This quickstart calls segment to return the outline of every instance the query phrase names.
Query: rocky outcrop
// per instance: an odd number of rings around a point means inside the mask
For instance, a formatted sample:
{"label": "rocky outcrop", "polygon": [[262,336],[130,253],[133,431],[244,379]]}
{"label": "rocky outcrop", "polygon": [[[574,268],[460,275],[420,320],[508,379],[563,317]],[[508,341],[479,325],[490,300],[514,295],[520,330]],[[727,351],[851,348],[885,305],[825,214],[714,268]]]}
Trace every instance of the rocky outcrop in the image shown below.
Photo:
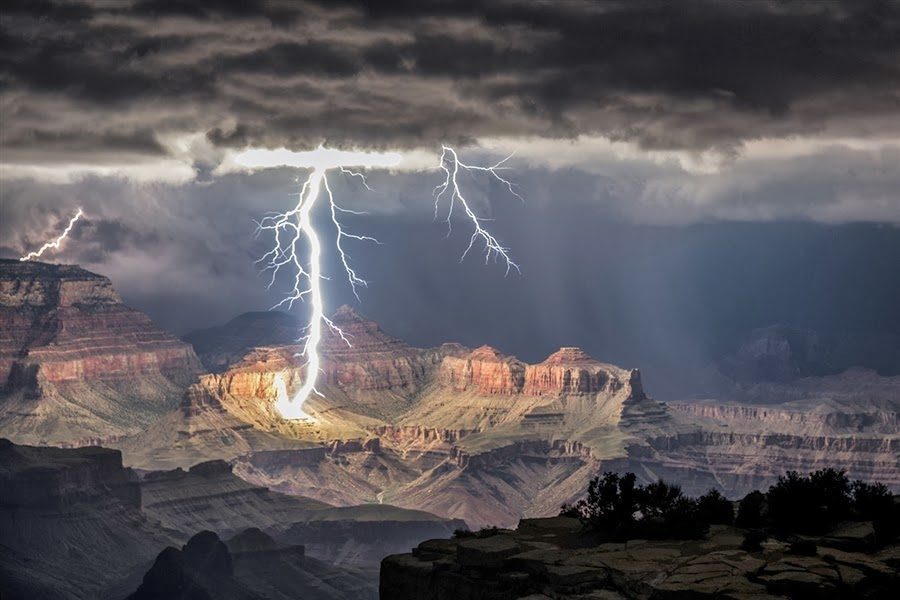
{"label": "rocky outcrop", "polygon": [[158,550],[180,539],[179,534],[147,519],[140,509],[141,503],[137,478],[131,470],[122,468],[122,457],[118,451],[100,448],[63,449],[14,445],[6,440],[0,440],[0,587],[4,598],[19,599],[46,597],[72,599],[104,597],[104,591],[129,575],[135,567],[149,561]]}
{"label": "rocky outcrop", "polygon": [[128,433],[139,430],[177,403],[185,388],[198,374],[201,366],[191,347],[156,327],[147,316],[124,305],[108,279],[74,266],[0,260],[0,433],[22,442],[61,443]]}
{"label": "rocky outcrop", "polygon": [[167,527],[190,533],[210,529],[223,536],[230,536],[250,527],[276,531],[284,530],[293,523],[310,519],[318,510],[332,508],[328,504],[297,496],[288,496],[245,482],[233,474],[231,465],[219,459],[195,465],[188,470],[157,471],[146,474],[140,482],[143,511]]}
{"label": "rocky outcrop", "polygon": [[486,396],[523,394],[533,396],[575,394],[585,395],[616,391],[633,378],[620,368],[597,362],[578,347],[565,347],[552,354],[544,362],[534,365],[529,365],[514,358],[505,356],[491,346],[483,346],[463,356],[449,356],[442,361],[440,375],[441,383],[455,391],[467,391]]}
{"label": "rocky outcrop", "polygon": [[551,355],[542,363],[530,366],[526,371],[523,393],[535,395],[556,394],[594,394],[602,392],[614,392],[621,388],[631,377],[620,368],[601,364],[576,347],[564,347]]}
{"label": "rocky outcrop", "polygon": [[267,598],[297,598],[373,600],[377,597],[377,591],[369,578],[363,573],[345,569],[338,569],[305,556],[303,546],[281,544],[257,529],[248,529],[224,543],[215,532],[205,531],[195,534],[181,549],[169,547],[162,551],[145,575],[138,589],[128,596],[128,600],[195,600],[207,598],[211,600],[261,600]]}
{"label": "rocky outcrop", "polygon": [[472,390],[481,395],[509,395],[521,393],[525,380],[526,364],[511,357],[505,357],[497,349],[484,345],[464,356],[458,357],[447,357],[441,364],[440,376],[442,384],[456,391]]}
{"label": "rocky outcrop", "polygon": [[63,511],[74,505],[108,497],[114,498],[130,509],[140,509],[140,494],[136,476],[129,470],[123,469],[121,451],[92,447],[69,450],[18,446],[5,439],[0,440],[0,506],[19,506],[40,509]]}
{"label": "rocky outcrop", "polygon": [[416,426],[401,426],[388,425],[375,428],[374,432],[378,439],[384,439],[387,444],[394,447],[410,449],[425,449],[440,445],[448,448],[456,444],[468,435],[476,432],[478,430],[456,429],[447,429]]}
{"label": "rocky outcrop", "polygon": [[[188,469],[144,473],[141,479],[130,469],[123,467],[119,451],[95,447],[73,449],[21,446],[0,439],[0,587],[4,598],[122,598],[134,592],[154,555],[167,546],[176,546],[164,552],[149,574],[141,593],[173,589],[167,586],[191,580],[197,574],[174,569],[193,560],[182,553],[201,540],[206,549],[195,557],[216,566],[215,572],[226,579],[232,576],[255,593],[265,590],[262,597],[371,598],[375,587],[372,570],[387,551],[402,551],[428,537],[448,535],[464,523],[387,505],[335,507],[307,498],[285,495],[245,482],[233,474],[231,465],[221,460],[205,462]],[[228,544],[233,570],[226,570],[228,559],[216,539],[236,535]],[[176,549],[195,534],[206,529],[208,533]],[[340,592],[323,593],[331,587]]]}
{"label": "rocky outcrop", "polygon": [[0,384],[22,384],[28,380],[55,383],[72,381],[120,379],[151,373],[162,373],[178,379],[192,378],[199,370],[199,363],[191,347],[154,326],[147,316],[125,306],[108,279],[74,266],[0,260]]}
{"label": "rocky outcrop", "polygon": [[812,553],[794,554],[790,545],[777,541],[767,541],[759,552],[742,550],[743,531],[726,526],[713,526],[706,539],[686,541],[635,541],[599,544],[583,532],[577,519],[559,518],[521,520],[517,531],[487,531],[475,536],[425,541],[408,554],[389,556],[381,564],[380,597],[401,600],[433,600],[452,598],[459,600],[510,600],[524,598],[584,599],[589,598],[730,598],[734,599],[783,597],[799,598],[890,597],[890,590],[900,583],[897,545],[873,554],[849,552],[828,545],[828,537],[813,541]]}

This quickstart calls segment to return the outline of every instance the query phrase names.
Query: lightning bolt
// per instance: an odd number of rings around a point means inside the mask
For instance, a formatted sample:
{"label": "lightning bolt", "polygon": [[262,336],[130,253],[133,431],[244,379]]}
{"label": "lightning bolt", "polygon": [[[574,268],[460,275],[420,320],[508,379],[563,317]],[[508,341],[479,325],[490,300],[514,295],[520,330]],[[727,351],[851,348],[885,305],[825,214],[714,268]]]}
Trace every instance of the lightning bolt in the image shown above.
{"label": "lightning bolt", "polygon": [[23,256],[18,260],[22,261],[28,261],[38,258],[46,251],[50,249],[59,249],[62,243],[67,237],[78,220],[83,216],[83,212],[81,208],[78,208],[76,214],[72,217],[64,230],[55,240],[45,243],[41,248],[36,251],[31,252]]}
{"label": "lightning bolt", "polygon": [[468,245],[460,258],[461,263],[479,239],[484,243],[485,259],[486,265],[493,257],[495,261],[502,258],[506,265],[506,276],[512,268],[521,273],[519,265],[513,261],[508,253],[509,249],[501,245],[492,234],[483,227],[484,220],[476,215],[461,192],[458,182],[458,176],[460,169],[472,172],[485,172],[506,186],[510,193],[522,200],[521,196],[515,191],[512,183],[500,175],[498,171],[508,168],[503,166],[513,155],[508,156],[492,166],[488,167],[469,165],[462,162],[453,148],[443,145],[438,168],[444,172],[445,180],[433,189],[435,218],[437,218],[441,199],[449,191],[449,207],[445,221],[448,227],[448,237],[452,230],[451,219],[457,202],[461,205],[466,217],[473,224],[473,231]]}
{"label": "lightning bolt", "polygon": [[[352,292],[359,299],[359,287],[367,287],[367,282],[354,269],[344,246],[347,240],[380,243],[376,238],[349,232],[341,222],[340,214],[366,214],[344,208],[336,202],[327,177],[327,170],[339,169],[341,173],[360,180],[365,188],[371,190],[363,174],[349,169],[338,161],[339,152],[321,147],[307,154],[313,166],[300,187],[297,204],[288,211],[268,215],[257,222],[257,232],[272,231],[274,246],[256,262],[264,264],[262,271],[271,274],[266,289],[272,288],[283,268],[292,271],[292,285],[283,299],[271,308],[286,307],[290,310],[296,301],[309,301],[310,318],[300,339],[302,350],[297,356],[305,359],[305,376],[301,386],[290,399],[282,374],[276,377],[276,410],[286,419],[314,419],[302,406],[312,394],[321,395],[315,387],[321,367],[319,347],[325,326],[348,345],[352,346],[348,335],[325,315],[321,280],[326,279],[321,270],[322,245],[310,215],[320,197],[327,202],[335,233],[334,245]],[[485,262],[502,260],[506,266],[506,275],[513,269],[519,272],[519,266],[511,258],[508,251],[484,226],[485,220],[476,214],[461,191],[457,178],[460,171],[486,173],[505,185],[512,194],[519,198],[512,184],[499,173],[510,156],[489,167],[464,164],[452,148],[443,145],[438,168],[445,174],[445,181],[434,188],[435,215],[445,197],[449,203],[446,219],[449,228],[456,206],[460,206],[467,220],[472,224],[473,233],[460,261],[464,259],[479,240],[484,244]],[[363,167],[385,165],[368,162],[357,153],[348,159]],[[249,151],[248,163],[259,159],[267,151]]]}

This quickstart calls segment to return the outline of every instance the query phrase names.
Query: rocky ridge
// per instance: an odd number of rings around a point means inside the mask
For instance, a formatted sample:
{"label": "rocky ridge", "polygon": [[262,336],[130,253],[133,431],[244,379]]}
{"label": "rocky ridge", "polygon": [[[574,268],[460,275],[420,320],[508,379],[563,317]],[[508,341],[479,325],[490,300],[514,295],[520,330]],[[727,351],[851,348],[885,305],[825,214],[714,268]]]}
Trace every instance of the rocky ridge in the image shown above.
{"label": "rocky ridge", "polygon": [[[344,306],[333,318],[352,340],[352,347],[330,333],[322,345],[323,369],[319,386],[322,396],[309,398],[304,408],[316,417],[313,422],[284,421],[274,410],[277,378],[282,378],[289,393],[300,385],[305,375],[294,356],[299,348],[292,345],[249,348],[242,359],[221,373],[205,375],[187,392],[183,406],[144,433],[119,443],[130,463],[146,468],[187,466],[199,456],[219,456],[234,461],[235,471],[246,480],[286,493],[307,495],[337,505],[384,502],[463,519],[472,526],[514,522],[523,514],[540,514],[579,494],[602,458],[628,457],[627,443],[639,443],[644,430],[655,430],[670,420],[663,406],[644,395],[639,372],[601,363],[575,348],[563,348],[540,364],[528,365],[488,347],[471,350],[452,343],[433,349],[415,349],[383,332],[377,325]],[[229,441],[223,444],[214,432],[221,432]],[[173,444],[185,452],[171,454]]]}
{"label": "rocky ridge", "polygon": [[0,432],[22,443],[58,443],[87,438],[102,438],[136,432],[176,405],[185,387],[194,380],[202,367],[191,347],[156,327],[145,315],[124,305],[108,279],[74,266],[5,260],[0,260]]}
{"label": "rocky ridge", "polygon": [[[427,513],[384,505],[337,508],[308,498],[287,496],[250,484],[233,475],[231,466],[222,461],[205,462],[190,469],[139,474],[123,465],[120,451],[95,447],[73,449],[21,446],[0,438],[0,587],[4,598],[123,598],[136,589],[156,554],[165,547],[178,547],[201,530],[247,542],[234,551],[235,576],[253,591],[281,586],[282,591],[270,597],[289,597],[320,586],[332,592],[308,596],[314,598],[373,598],[374,570],[386,551],[404,551],[425,537],[447,535],[463,523],[444,520]],[[246,529],[255,529],[272,552],[241,558],[240,553],[249,551]],[[165,558],[161,575],[185,563],[183,555]],[[270,577],[260,566],[270,560],[280,564],[284,571]],[[258,567],[241,573],[238,558]],[[290,549],[302,543],[307,550]]]}
{"label": "rocky ridge", "polygon": [[[845,467],[853,478],[874,478],[896,486],[900,463],[896,449],[896,402],[884,377],[867,383],[858,375],[848,375],[847,390],[882,390],[870,404],[858,403],[860,392],[823,401],[816,396],[778,413],[736,409],[718,413],[701,402],[664,405],[646,396],[638,370],[601,363],[577,348],[562,348],[538,364],[528,364],[486,346],[472,350],[453,344],[418,350],[395,339],[347,307],[334,317],[355,339],[352,348],[333,335],[323,345],[322,397],[310,397],[305,408],[315,416],[315,421],[285,421],[273,410],[276,377],[283,377],[289,392],[299,387],[305,374],[293,358],[298,348],[292,345],[250,348],[242,359],[221,373],[204,376],[187,394],[181,412],[121,446],[134,464],[160,469],[163,448],[165,468],[189,465],[197,456],[233,459],[235,472],[247,480],[288,494],[308,495],[339,506],[370,502],[386,502],[464,520],[471,526],[512,525],[522,516],[545,516],[582,493],[591,475],[603,470],[634,471],[645,482],[661,477],[680,482],[688,493],[699,494],[714,486],[732,497],[769,484],[786,469],[808,470],[825,466]],[[784,397],[804,397],[804,384],[776,382],[767,386],[797,386]],[[177,452],[171,452],[170,432],[178,431]],[[821,418],[811,403],[829,406]],[[822,389],[840,389],[836,378]],[[217,431],[230,441],[222,445]],[[869,408],[849,410],[851,404]]]}

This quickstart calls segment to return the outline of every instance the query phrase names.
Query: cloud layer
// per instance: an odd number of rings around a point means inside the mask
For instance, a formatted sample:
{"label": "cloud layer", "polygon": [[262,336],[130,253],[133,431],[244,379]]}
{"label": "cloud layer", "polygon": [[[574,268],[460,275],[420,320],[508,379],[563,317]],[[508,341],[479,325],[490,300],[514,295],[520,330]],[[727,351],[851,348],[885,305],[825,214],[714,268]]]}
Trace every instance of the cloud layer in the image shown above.
{"label": "cloud layer", "polygon": [[892,2],[720,2],[716,1],[540,3],[503,1],[301,2],[148,0],[130,3],[23,1],[6,3],[2,20],[2,63],[5,161],[71,159],[73,153],[111,157],[171,155],[162,138],[200,131],[216,146],[308,147],[318,145],[408,148],[502,136],[574,137],[594,134],[655,150],[736,151],[748,140],[791,136],[897,136],[900,71],[900,5]]}
{"label": "cloud layer", "polygon": [[[898,334],[896,259],[900,233],[900,2],[862,0],[803,2],[721,0],[557,2],[498,0],[314,1],[272,0],[5,0],[0,15],[0,256],[17,257],[55,237],[80,205],[86,212],[62,250],[48,259],[78,263],[111,277],[126,300],[177,332],[223,322],[240,311],[269,308],[281,298],[267,292],[254,264],[272,241],[254,237],[254,218],[290,207],[307,151],[322,144],[340,150],[402,154],[366,174],[373,192],[336,172],[328,179],[343,206],[368,214],[348,217],[348,228],[381,238],[383,247],[354,243],[348,250],[372,286],[365,291],[363,311],[414,343],[426,345],[454,339],[475,345],[486,342],[536,361],[560,345],[580,344],[600,358],[644,368],[653,392],[695,372],[744,330],[777,322],[866,335]],[[488,178],[465,179],[467,197],[524,271],[504,280],[502,267],[483,266],[477,256],[457,264],[470,234],[462,222],[449,238],[441,220],[433,224],[432,188],[442,179],[435,168],[441,143],[453,144],[471,164],[516,154],[507,164],[525,204]],[[338,276],[326,283],[329,306],[354,299]],[[332,255],[325,271],[340,273]]]}

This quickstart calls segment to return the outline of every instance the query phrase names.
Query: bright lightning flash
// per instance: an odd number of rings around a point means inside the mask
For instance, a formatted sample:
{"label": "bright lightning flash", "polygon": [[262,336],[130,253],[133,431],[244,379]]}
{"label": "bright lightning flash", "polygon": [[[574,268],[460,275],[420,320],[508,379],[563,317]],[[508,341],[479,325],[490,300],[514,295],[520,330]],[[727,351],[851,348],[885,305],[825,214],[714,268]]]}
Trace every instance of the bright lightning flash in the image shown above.
{"label": "bright lightning flash", "polygon": [[[322,246],[310,214],[320,197],[326,197],[335,234],[335,246],[351,289],[359,300],[358,287],[366,287],[367,283],[352,267],[344,246],[346,239],[379,243],[375,238],[348,232],[341,223],[340,213],[365,214],[344,208],[336,203],[326,175],[329,169],[339,169],[341,173],[358,178],[366,188],[370,189],[363,175],[348,168],[392,167],[401,161],[398,154],[346,152],[320,147],[312,152],[294,153],[284,150],[249,150],[235,157],[236,163],[250,167],[269,166],[280,164],[312,168],[301,187],[297,204],[288,211],[267,216],[258,222],[258,231],[273,231],[274,247],[256,262],[265,263],[264,272],[271,272],[268,288],[274,284],[279,272],[285,267],[293,272],[293,286],[285,297],[272,308],[286,306],[290,309],[297,300],[309,300],[311,312],[309,323],[303,328],[301,357],[305,359],[306,374],[302,385],[290,399],[283,377],[279,374],[275,382],[277,396],[274,408],[286,419],[313,419],[303,408],[305,401],[314,393],[321,396],[315,384],[322,365],[319,350],[324,325],[350,346],[348,337],[325,313],[320,280],[325,279],[321,269]],[[461,192],[457,179],[460,170],[487,173],[502,183],[518,198],[512,184],[498,173],[508,158],[490,167],[473,166],[462,163],[453,148],[443,146],[439,167],[445,175],[445,181],[434,189],[436,215],[442,198],[450,199],[446,220],[449,227],[455,206],[459,204],[473,227],[473,235],[460,260],[465,258],[479,239],[484,245],[486,261],[499,259],[505,262],[507,275],[512,268],[519,272],[519,267],[510,257],[508,252],[484,226],[484,219],[477,216]],[[307,260],[301,259],[305,247]]]}
{"label": "bright lightning flash", "polygon": [[76,214],[72,217],[64,230],[55,240],[45,243],[41,248],[36,251],[31,252],[23,256],[18,260],[22,261],[29,261],[41,257],[44,252],[51,249],[59,249],[62,243],[67,237],[78,220],[83,216],[83,212],[81,208],[78,208]]}

